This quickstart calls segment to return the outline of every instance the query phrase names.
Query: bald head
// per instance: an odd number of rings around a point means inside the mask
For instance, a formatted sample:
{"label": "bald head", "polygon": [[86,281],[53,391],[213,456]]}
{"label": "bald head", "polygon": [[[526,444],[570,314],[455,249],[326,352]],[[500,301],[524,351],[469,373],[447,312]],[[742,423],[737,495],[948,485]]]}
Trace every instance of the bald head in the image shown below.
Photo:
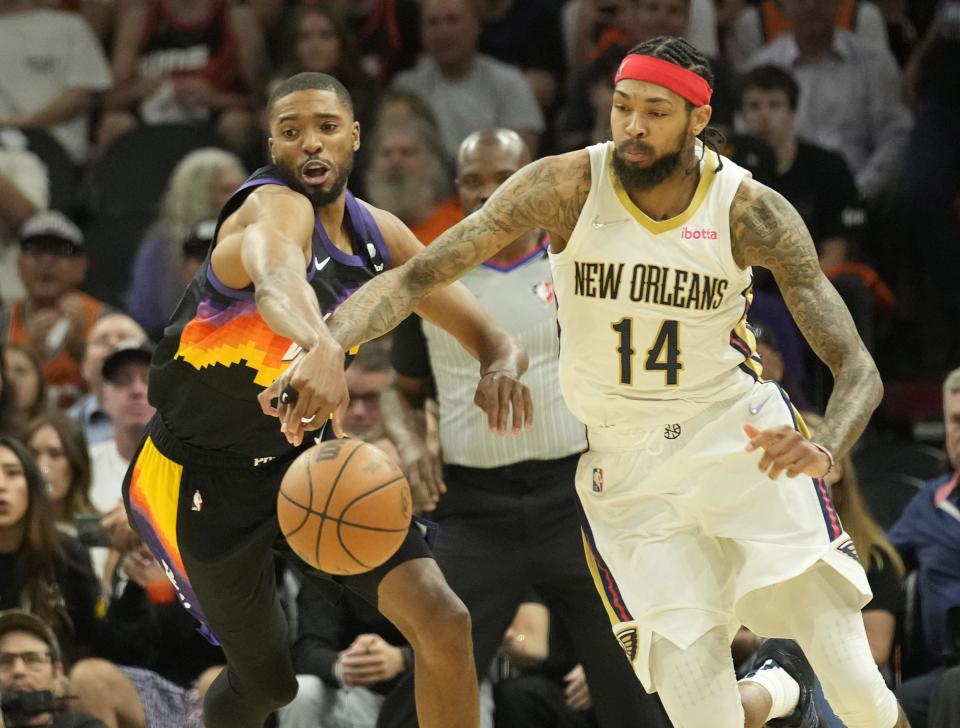
{"label": "bald head", "polygon": [[501,184],[514,173],[531,161],[530,152],[522,138],[514,131],[501,128],[495,128],[474,132],[461,143],[456,159],[457,177],[456,182],[462,208],[467,215],[479,209]]}
{"label": "bald head", "polygon": [[458,177],[461,173],[461,167],[464,163],[479,156],[502,155],[516,157],[517,170],[531,161],[530,153],[525,143],[518,133],[512,130],[503,128],[491,128],[478,131],[471,134],[462,142],[459,148],[457,158],[457,167]]}

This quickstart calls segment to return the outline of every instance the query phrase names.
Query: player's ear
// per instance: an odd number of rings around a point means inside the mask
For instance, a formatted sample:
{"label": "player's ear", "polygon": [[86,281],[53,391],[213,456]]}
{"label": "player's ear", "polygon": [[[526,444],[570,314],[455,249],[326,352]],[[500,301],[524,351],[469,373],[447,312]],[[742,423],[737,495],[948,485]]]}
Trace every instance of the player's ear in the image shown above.
{"label": "player's ear", "polygon": [[272,136],[267,138],[268,147],[271,158],[274,162],[276,161],[274,147],[274,140]]}
{"label": "player's ear", "polygon": [[695,107],[691,113],[692,121],[691,130],[694,136],[701,134],[707,126],[712,116],[712,107],[709,105],[702,105],[704,106]]}
{"label": "player's ear", "polygon": [[358,151],[360,147],[360,127],[359,122],[355,121],[354,120],[352,128],[352,135],[353,139],[352,146],[354,152]]}

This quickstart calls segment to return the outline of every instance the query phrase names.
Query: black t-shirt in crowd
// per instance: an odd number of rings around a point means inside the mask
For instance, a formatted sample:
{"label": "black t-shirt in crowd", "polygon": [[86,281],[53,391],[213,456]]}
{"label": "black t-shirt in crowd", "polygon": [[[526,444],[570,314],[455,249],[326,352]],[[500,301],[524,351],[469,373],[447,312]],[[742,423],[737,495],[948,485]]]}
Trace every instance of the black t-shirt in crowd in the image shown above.
{"label": "black t-shirt in crowd", "polygon": [[485,23],[479,39],[479,50],[504,62],[518,67],[523,70],[538,69],[549,71],[561,76],[564,69],[564,52],[559,10],[556,3],[545,0],[515,0],[503,18]]}
{"label": "black t-shirt in crowd", "polygon": [[854,179],[844,159],[837,153],[799,140],[796,159],[788,171],[771,179],[768,185],[781,194],[797,209],[817,245],[827,238],[842,237],[852,242],[856,241],[865,219],[865,215]]}

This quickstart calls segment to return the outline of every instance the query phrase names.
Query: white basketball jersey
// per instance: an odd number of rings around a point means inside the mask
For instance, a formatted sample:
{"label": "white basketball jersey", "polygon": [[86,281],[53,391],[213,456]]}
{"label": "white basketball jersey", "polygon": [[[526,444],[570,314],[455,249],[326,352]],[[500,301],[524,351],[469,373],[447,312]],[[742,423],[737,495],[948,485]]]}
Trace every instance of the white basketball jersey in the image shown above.
{"label": "white basketball jersey", "polygon": [[732,255],[729,216],[732,199],[748,171],[710,150],[703,155],[700,181],[688,209],[672,219],[657,222],[643,213],[631,200],[611,169],[612,141],[588,147],[592,176],[591,189],[565,250],[550,257],[557,299],[560,330],[560,384],[565,399],[573,414],[590,428],[623,425],[645,429],[688,420],[710,404],[746,394],[762,370],[753,335],[745,324],[751,297],[752,270],[739,268]]}

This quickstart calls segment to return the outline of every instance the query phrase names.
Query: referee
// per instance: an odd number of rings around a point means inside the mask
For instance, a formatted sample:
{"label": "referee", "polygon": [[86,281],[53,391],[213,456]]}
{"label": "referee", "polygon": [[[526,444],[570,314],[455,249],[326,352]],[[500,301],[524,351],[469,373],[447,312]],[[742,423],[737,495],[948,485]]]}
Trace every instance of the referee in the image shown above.
{"label": "referee", "polygon": [[[656,728],[667,724],[656,697],[646,695],[615,637],[586,564],[577,512],[574,478],[579,456],[587,447],[584,428],[563,404],[558,379],[559,346],[546,233],[534,232],[522,236],[462,279],[490,316],[511,334],[530,355],[530,367],[524,378],[537,407],[533,429],[507,439],[490,431],[485,415],[473,405],[477,363],[455,340],[439,328],[412,316],[395,330],[392,358],[397,377],[382,399],[384,426],[397,446],[420,509],[430,511],[440,527],[433,553],[449,584],[469,608],[478,675],[486,673],[518,606],[532,587],[573,641],[576,658],[583,666],[600,728]],[[513,131],[495,129],[474,133],[460,145],[457,162],[457,186],[463,210],[478,210],[504,180],[531,160],[523,140]],[[388,698],[380,714],[378,728],[409,728],[416,725],[412,680],[408,676]],[[425,401],[436,390],[443,468],[424,440]]]}

